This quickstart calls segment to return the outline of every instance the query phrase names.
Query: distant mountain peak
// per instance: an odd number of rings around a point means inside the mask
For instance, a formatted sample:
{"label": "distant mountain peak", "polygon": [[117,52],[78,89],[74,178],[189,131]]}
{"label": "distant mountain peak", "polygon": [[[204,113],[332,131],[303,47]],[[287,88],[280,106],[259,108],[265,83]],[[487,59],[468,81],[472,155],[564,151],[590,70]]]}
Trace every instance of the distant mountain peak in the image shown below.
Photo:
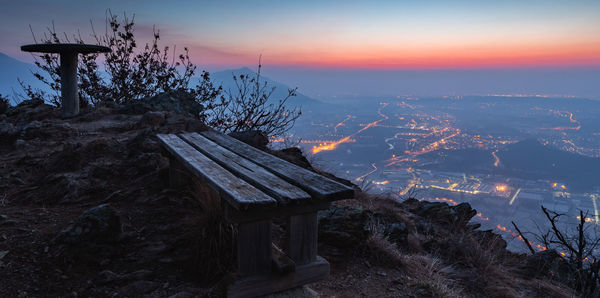
{"label": "distant mountain peak", "polygon": [[[230,69],[211,73],[211,79],[218,85],[222,85],[224,90],[235,89],[235,84],[233,80],[233,75],[237,76],[242,75],[247,75],[251,76],[256,75],[257,72],[246,66],[235,69]],[[261,82],[266,82],[269,87],[275,87],[275,91],[272,95],[271,99],[275,101],[285,98],[287,96],[288,90],[294,88],[274,80],[263,74],[261,74]],[[306,96],[298,91],[296,96],[289,99],[288,102],[291,106],[319,105],[324,103]]]}

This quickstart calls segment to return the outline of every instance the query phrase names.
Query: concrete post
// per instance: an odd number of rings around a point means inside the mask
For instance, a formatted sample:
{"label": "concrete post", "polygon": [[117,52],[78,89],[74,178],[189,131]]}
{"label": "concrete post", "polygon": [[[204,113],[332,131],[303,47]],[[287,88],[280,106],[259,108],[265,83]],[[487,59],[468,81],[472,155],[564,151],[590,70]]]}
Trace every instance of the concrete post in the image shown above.
{"label": "concrete post", "polygon": [[60,52],[61,74],[61,82],[62,104],[62,118],[68,118],[79,115],[79,102],[77,78],[78,52]]}

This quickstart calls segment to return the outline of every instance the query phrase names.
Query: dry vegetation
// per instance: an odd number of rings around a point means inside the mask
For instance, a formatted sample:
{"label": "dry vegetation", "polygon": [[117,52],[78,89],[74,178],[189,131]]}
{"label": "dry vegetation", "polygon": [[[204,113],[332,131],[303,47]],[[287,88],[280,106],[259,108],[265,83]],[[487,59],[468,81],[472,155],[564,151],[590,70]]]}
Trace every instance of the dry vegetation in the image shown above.
{"label": "dry vegetation", "polygon": [[[394,297],[573,297],[577,294],[567,286],[549,278],[538,272],[532,275],[529,256],[509,252],[500,236],[488,231],[479,231],[475,225],[468,222],[474,214],[465,209],[464,216],[453,217],[450,207],[444,203],[427,203],[409,199],[403,202],[398,202],[384,196],[375,196],[361,193],[356,200],[339,202],[340,204],[364,210],[370,214],[369,225],[369,235],[363,246],[355,253],[347,255],[342,264],[334,263],[331,279],[317,285],[317,289],[325,294],[339,297],[360,295],[365,296]],[[401,222],[406,225],[405,237],[399,239],[390,233],[389,224]],[[376,288],[369,285],[376,284]]]}

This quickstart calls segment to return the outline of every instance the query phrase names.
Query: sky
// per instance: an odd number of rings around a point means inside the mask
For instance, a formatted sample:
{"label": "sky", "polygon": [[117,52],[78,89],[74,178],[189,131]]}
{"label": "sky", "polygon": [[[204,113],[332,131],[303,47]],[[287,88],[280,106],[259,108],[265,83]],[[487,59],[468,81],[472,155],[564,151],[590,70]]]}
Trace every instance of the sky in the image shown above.
{"label": "sky", "polygon": [[90,21],[98,32],[104,30],[104,19],[108,9],[121,16],[125,13],[135,16],[138,41],[148,40],[154,26],[160,29],[163,45],[176,45],[178,49],[188,46],[193,62],[210,70],[256,65],[260,54],[263,62],[274,70],[331,71],[407,71],[513,69],[600,69],[600,0],[519,0],[489,1],[485,0],[371,1],[174,1],[109,0],[105,1],[23,0],[2,3],[0,15],[0,52],[24,61],[31,61],[31,55],[19,51],[19,45],[33,42],[32,32],[39,37],[53,22],[57,32],[64,32],[68,35],[80,33],[84,39],[92,42]]}

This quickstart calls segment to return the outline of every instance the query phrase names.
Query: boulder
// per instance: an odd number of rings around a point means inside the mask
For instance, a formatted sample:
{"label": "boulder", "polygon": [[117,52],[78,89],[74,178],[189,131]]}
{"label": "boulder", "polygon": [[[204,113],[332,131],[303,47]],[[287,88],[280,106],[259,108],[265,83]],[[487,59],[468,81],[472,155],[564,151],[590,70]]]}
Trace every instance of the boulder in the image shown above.
{"label": "boulder", "polygon": [[188,93],[183,91],[172,91],[174,92],[162,93],[153,96],[144,98],[125,103],[117,110],[121,113],[128,114],[143,114],[149,111],[169,111],[186,114],[196,117],[204,110],[204,107],[197,101],[195,97]]}
{"label": "boulder", "polygon": [[319,242],[329,245],[345,252],[349,252],[366,241],[370,233],[369,226],[369,220],[371,216],[371,212],[363,209],[343,206],[331,206],[330,208],[319,212]]}
{"label": "boulder", "polygon": [[57,241],[63,243],[75,246],[84,246],[92,244],[116,242],[120,238],[122,229],[120,218],[114,209],[108,204],[103,204],[87,210],[81,214],[75,222],[60,233],[57,238]]}
{"label": "boulder", "polygon": [[0,144],[11,144],[16,140],[19,133],[18,129],[11,123],[3,121],[4,122],[0,122]]}
{"label": "boulder", "polygon": [[54,118],[59,115],[59,111],[54,107],[47,104],[42,100],[24,100],[16,106],[8,107],[5,113],[7,116],[20,121],[28,122],[34,120],[42,120],[48,118]]}
{"label": "boulder", "polygon": [[302,153],[301,149],[300,149],[296,147],[292,147],[288,148],[277,151],[274,152],[275,155],[287,161],[307,169],[313,170],[313,169],[310,163]]}
{"label": "boulder", "polygon": [[163,112],[153,111],[147,111],[142,117],[138,123],[139,127],[148,127],[155,128],[159,127],[165,123],[165,115]]}
{"label": "boulder", "polygon": [[525,270],[531,277],[542,275],[555,278],[564,279],[568,278],[570,271],[569,263],[555,250],[549,249],[528,256],[524,264]]}
{"label": "boulder", "polygon": [[423,217],[439,223],[466,225],[470,220],[470,219],[476,215],[477,211],[472,208],[469,203],[461,203],[455,206],[451,206],[443,202],[434,202],[420,201],[412,211],[417,214]]}
{"label": "boulder", "polygon": [[131,283],[119,289],[120,295],[127,297],[127,296],[132,297],[138,297],[144,294],[147,294],[155,290],[160,287],[160,283],[152,281],[144,280],[139,280]]}
{"label": "boulder", "polygon": [[229,133],[229,136],[233,137],[245,143],[261,150],[265,150],[269,142],[268,136],[264,132],[256,130],[250,130],[252,131],[239,132],[235,132]]}
{"label": "boulder", "polygon": [[406,224],[402,222],[391,223],[387,228],[387,234],[390,240],[397,243],[403,242],[405,241],[408,234],[408,230]]}
{"label": "boulder", "polygon": [[21,131],[21,138],[27,140],[39,138],[57,138],[64,139],[78,135],[78,131],[72,127],[69,123],[63,122],[48,122],[32,121],[23,127]]}

